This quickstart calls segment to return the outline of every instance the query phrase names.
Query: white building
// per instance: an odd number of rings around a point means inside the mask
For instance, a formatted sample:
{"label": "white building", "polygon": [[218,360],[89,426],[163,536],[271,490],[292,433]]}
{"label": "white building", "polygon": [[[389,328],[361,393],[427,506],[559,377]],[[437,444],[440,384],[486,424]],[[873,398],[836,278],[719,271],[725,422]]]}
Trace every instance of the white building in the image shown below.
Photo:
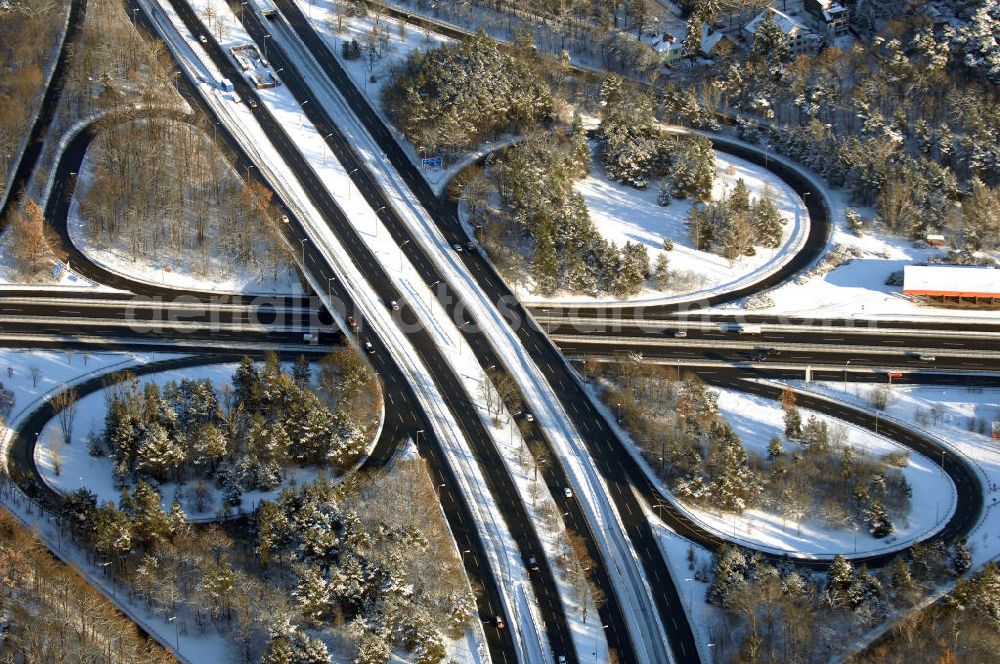
{"label": "white building", "polygon": [[820,36],[800,22],[775,8],[769,7],[749,22],[743,29],[746,38],[749,44],[753,43],[758,25],[765,20],[768,11],[772,13],[775,23],[785,36],[787,41],[790,52],[793,57],[804,53],[813,54],[818,51],[821,41]]}

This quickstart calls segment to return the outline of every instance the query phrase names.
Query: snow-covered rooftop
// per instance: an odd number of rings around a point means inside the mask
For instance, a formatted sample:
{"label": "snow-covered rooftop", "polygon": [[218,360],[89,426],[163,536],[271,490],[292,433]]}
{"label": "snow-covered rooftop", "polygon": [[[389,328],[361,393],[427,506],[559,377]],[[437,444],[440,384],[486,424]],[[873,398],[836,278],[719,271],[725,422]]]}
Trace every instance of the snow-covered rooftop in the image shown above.
{"label": "snow-covered rooftop", "polygon": [[905,266],[903,291],[907,294],[924,295],[956,295],[988,297],[1000,297],[1000,270],[992,268],[969,266],[941,265],[932,265],[928,266]]}
{"label": "snow-covered rooftop", "polygon": [[709,55],[715,46],[725,35],[720,31],[713,30],[707,23],[702,23],[701,52]]}
{"label": "snow-covered rooftop", "polygon": [[767,10],[773,13],[776,24],[786,36],[792,34],[798,31],[805,32],[809,32],[808,28],[790,16],[770,6],[768,9],[761,12],[745,26],[745,30],[752,34],[755,34],[757,27],[761,21],[765,19]]}

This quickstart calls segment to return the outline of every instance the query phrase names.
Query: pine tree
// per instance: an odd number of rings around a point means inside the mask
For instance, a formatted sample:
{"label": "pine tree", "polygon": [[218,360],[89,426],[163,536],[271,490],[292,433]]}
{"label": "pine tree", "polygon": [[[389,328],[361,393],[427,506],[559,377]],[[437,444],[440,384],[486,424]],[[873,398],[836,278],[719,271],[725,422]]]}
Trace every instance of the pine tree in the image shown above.
{"label": "pine tree", "polygon": [[964,538],[959,538],[954,543],[954,555],[953,562],[956,575],[962,575],[970,569],[972,564],[972,556],[969,546]]}
{"label": "pine tree", "polygon": [[591,173],[591,155],[586,132],[583,125],[582,117],[578,111],[574,111],[570,137],[569,155],[572,166],[572,175],[576,178],[583,178]]}
{"label": "pine tree", "polygon": [[663,178],[660,182],[657,194],[657,206],[666,207],[670,205],[672,201],[671,192],[674,186],[672,181],[668,178]]}
{"label": "pine tree", "polygon": [[539,292],[543,294],[550,294],[555,291],[558,283],[559,269],[558,258],[553,240],[551,223],[546,220],[536,229],[535,236],[536,243],[532,260],[532,271]]}
{"label": "pine tree", "polygon": [[722,509],[741,512],[758,500],[763,490],[763,485],[755,470],[750,467],[746,451],[738,436],[725,425],[728,430],[722,445],[720,467],[713,484],[712,499]]}
{"label": "pine tree", "polygon": [[300,386],[304,386],[310,383],[312,376],[312,370],[310,365],[303,354],[299,354],[301,355],[294,361],[292,373],[294,381]]}
{"label": "pine tree", "polygon": [[731,592],[744,585],[750,572],[748,562],[743,550],[738,547],[722,544],[713,556],[713,564],[712,579],[706,594],[706,600],[711,604],[722,607],[726,607]]}
{"label": "pine tree", "polygon": [[169,517],[163,509],[160,494],[147,483],[141,480],[137,484],[133,493],[129,495],[127,491],[123,491],[122,498],[126,512],[131,514],[133,521],[133,531],[137,538],[147,546],[152,547],[170,538],[172,534],[172,525]]}
{"label": "pine tree", "polygon": [[828,442],[828,428],[826,422],[821,420],[814,415],[811,415],[808,420],[802,432],[801,437],[802,441],[811,444],[823,446]]}
{"label": "pine tree", "polygon": [[749,213],[751,208],[749,191],[744,180],[739,177],[733,191],[727,199],[727,206],[730,211],[737,212]]}
{"label": "pine tree", "polygon": [[370,631],[365,631],[358,641],[357,648],[357,652],[354,659],[354,664],[385,664],[390,661],[392,649],[389,643],[386,642],[384,638]]}
{"label": "pine tree", "polygon": [[845,598],[854,578],[854,571],[850,562],[843,555],[837,555],[833,560],[827,574],[827,591],[835,601],[841,601]]}
{"label": "pine tree", "polygon": [[192,464],[210,473],[214,471],[227,453],[227,441],[221,428],[214,424],[204,424],[196,429],[192,435],[189,455],[189,459]]}
{"label": "pine tree", "polygon": [[693,15],[687,20],[686,34],[683,42],[682,51],[683,57],[692,58],[698,55],[701,47],[702,27],[702,23],[700,17]]}
{"label": "pine tree", "polygon": [[892,533],[894,528],[882,503],[878,500],[872,500],[864,516],[870,534],[875,538],[880,539],[885,537]]}
{"label": "pine tree", "polygon": [[205,572],[200,585],[203,595],[208,601],[213,617],[220,618],[224,612],[228,616],[231,605],[232,593],[235,581],[235,576],[232,568],[226,559],[222,558],[219,562],[212,564]]}
{"label": "pine tree", "polygon": [[751,222],[754,228],[754,243],[770,248],[778,248],[781,244],[783,228],[782,219],[770,196],[765,195],[754,201],[751,211]]}
{"label": "pine tree", "polygon": [[750,55],[761,57],[771,64],[787,61],[790,57],[790,50],[785,35],[776,23],[774,12],[767,8],[765,12],[765,17],[757,25]]}
{"label": "pine tree", "polygon": [[910,568],[905,559],[901,556],[896,558],[891,567],[890,574],[890,579],[893,587],[900,591],[910,590],[914,584]]}
{"label": "pine tree", "polygon": [[783,455],[783,451],[780,440],[777,436],[773,436],[770,440],[767,449],[768,458],[773,460]]}
{"label": "pine tree", "polygon": [[249,412],[257,411],[263,403],[263,386],[261,376],[252,359],[245,357],[241,361],[240,365],[234,374],[232,380],[237,401]]}
{"label": "pine tree", "polygon": [[788,440],[799,440],[802,436],[802,426],[801,415],[796,407],[786,408],[784,413],[785,431],[785,438]]}
{"label": "pine tree", "polygon": [[623,295],[631,295],[639,292],[649,272],[649,263],[648,252],[644,244],[627,241],[623,247],[621,256],[622,262],[622,268],[618,275],[618,292]]}
{"label": "pine tree", "polygon": [[137,460],[139,470],[160,481],[164,480],[168,474],[175,472],[184,463],[186,456],[184,451],[170,436],[165,428],[157,423],[153,422],[145,427],[137,452]]}
{"label": "pine tree", "polygon": [[602,84],[600,93],[605,114],[608,110],[617,108],[623,97],[623,82],[621,77],[613,72],[609,72]]}
{"label": "pine tree", "polygon": [[670,280],[669,265],[669,261],[665,253],[660,253],[654,262],[652,278],[653,282],[657,289],[664,291],[668,289]]}
{"label": "pine tree", "polygon": [[334,607],[333,599],[335,595],[329,583],[323,576],[318,567],[309,565],[304,567],[299,571],[300,578],[292,595],[298,602],[304,618],[313,625],[321,625],[332,615]]}

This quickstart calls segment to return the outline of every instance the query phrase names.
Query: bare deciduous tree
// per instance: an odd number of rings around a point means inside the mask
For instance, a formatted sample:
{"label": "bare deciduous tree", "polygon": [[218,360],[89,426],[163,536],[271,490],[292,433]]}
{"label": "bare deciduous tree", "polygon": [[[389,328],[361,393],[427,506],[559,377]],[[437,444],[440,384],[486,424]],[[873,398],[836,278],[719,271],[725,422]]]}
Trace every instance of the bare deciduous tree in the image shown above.
{"label": "bare deciduous tree", "polygon": [[58,393],[51,401],[53,409],[57,416],[64,443],[68,445],[72,443],[72,435],[78,407],[78,392],[74,389],[69,389]]}

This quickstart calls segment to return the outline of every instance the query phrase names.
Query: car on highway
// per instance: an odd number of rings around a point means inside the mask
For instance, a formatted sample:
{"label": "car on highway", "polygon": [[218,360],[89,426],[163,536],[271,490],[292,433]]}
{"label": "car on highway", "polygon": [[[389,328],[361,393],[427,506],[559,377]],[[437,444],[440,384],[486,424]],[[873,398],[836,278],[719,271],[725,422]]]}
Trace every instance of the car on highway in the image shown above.
{"label": "car on highway", "polygon": [[524,412],[524,418],[526,422],[532,423],[535,419],[532,413],[528,412]]}
{"label": "car on highway", "polygon": [[369,355],[375,355],[375,349],[370,341],[365,341],[364,346],[365,352]]}
{"label": "car on highway", "polygon": [[573,497],[573,493],[571,488],[569,487],[565,487],[563,492],[566,499],[572,499]]}
{"label": "car on highway", "polygon": [[919,360],[927,362],[934,362],[936,359],[935,355],[924,353],[919,355]]}
{"label": "car on highway", "polygon": [[316,341],[317,339],[316,335],[312,333],[304,333],[303,336],[303,340],[309,342]]}
{"label": "car on highway", "polygon": [[452,245],[454,250],[460,254],[463,250],[462,245],[458,243],[456,243]]}
{"label": "car on highway", "polygon": [[534,572],[539,570],[539,566],[537,560],[533,555],[528,558],[528,567],[530,571]]}
{"label": "car on highway", "polygon": [[349,329],[353,331],[357,330],[358,326],[357,319],[353,316],[347,316],[347,322]]}
{"label": "car on highway", "polygon": [[676,338],[685,338],[689,335],[688,334],[686,330],[677,330],[673,331],[673,337]]}
{"label": "car on highway", "polygon": [[202,34],[203,35],[199,35],[199,41],[203,44],[207,43],[208,39],[206,35]]}
{"label": "car on highway", "polygon": [[256,109],[258,106],[256,100],[251,99],[247,101],[248,105],[251,109]]}
{"label": "car on highway", "polygon": [[396,300],[392,300],[389,302],[389,306],[390,310],[394,311],[398,311],[400,308],[398,303]]}
{"label": "car on highway", "polygon": [[498,630],[502,630],[505,628],[505,624],[502,617],[500,615],[496,615],[498,616],[495,616],[495,623]]}
{"label": "car on highway", "polygon": [[468,251],[473,252],[473,253],[477,251],[478,247],[476,243],[470,241],[467,245],[466,247]]}

